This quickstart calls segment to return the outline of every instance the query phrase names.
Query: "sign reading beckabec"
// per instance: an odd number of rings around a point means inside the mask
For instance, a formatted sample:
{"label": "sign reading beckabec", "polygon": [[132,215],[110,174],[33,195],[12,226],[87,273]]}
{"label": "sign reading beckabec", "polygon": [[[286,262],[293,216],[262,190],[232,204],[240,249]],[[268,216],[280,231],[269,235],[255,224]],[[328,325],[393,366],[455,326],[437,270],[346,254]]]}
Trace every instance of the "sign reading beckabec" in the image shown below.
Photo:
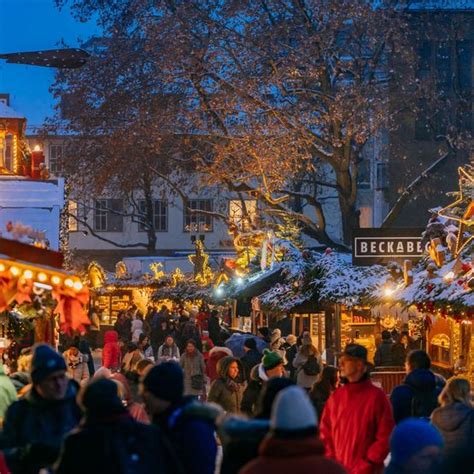
{"label": "sign reading beckabec", "polygon": [[422,233],[424,229],[414,228],[384,229],[376,228],[354,229],[353,234],[352,261],[356,265],[371,265],[375,263],[386,263],[390,261],[407,259],[416,260],[422,257],[423,253],[422,240]]}

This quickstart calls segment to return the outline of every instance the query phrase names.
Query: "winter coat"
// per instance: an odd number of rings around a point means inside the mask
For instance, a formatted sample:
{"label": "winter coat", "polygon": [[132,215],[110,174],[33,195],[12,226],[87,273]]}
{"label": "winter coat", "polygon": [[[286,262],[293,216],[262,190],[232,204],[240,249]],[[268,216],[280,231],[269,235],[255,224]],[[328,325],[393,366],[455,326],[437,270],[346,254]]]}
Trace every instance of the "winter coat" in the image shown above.
{"label": "winter coat", "polygon": [[[114,325],[114,329],[118,334],[120,340],[125,342],[129,342],[131,339],[131,322],[130,318],[127,317],[121,320],[117,320]],[[105,344],[105,339],[104,342]]]}
{"label": "winter coat", "polygon": [[3,364],[0,363],[0,422],[2,421],[8,408],[11,404],[17,400],[17,394],[16,389],[14,385],[10,379],[5,373]]}
{"label": "winter coat", "polygon": [[117,331],[112,330],[105,332],[104,337],[104,345],[102,353],[102,366],[114,370],[118,370],[121,365],[121,352],[120,347],[118,343],[118,335]]}
{"label": "winter coat", "polygon": [[187,341],[191,339],[195,341],[197,349],[201,352],[202,350],[201,336],[200,335],[199,330],[195,323],[188,321],[184,326],[181,335],[180,341],[181,345],[180,346],[183,352],[184,352],[187,342]]}
{"label": "winter coat", "polygon": [[321,420],[324,408],[332,392],[328,391],[326,387],[320,382],[316,382],[309,394],[311,400],[316,411],[319,420]]}
{"label": "winter coat", "polygon": [[145,359],[151,360],[153,363],[155,360],[155,356],[154,358],[153,350],[152,346],[148,344],[141,352],[142,357]]}
{"label": "winter coat", "polygon": [[347,471],[339,464],[333,460],[325,458],[324,453],[324,448],[321,442],[315,434],[304,438],[293,438],[284,439],[272,437],[266,438],[261,444],[259,450],[259,457],[249,463],[241,469],[240,474],[288,474],[290,471],[298,474],[313,474],[317,473],[332,474],[345,474]]}
{"label": "winter coat", "polygon": [[134,400],[131,389],[130,384],[126,376],[121,373],[115,373],[111,375],[111,379],[118,381],[123,386],[124,392],[123,396],[124,400],[123,401],[130,415],[134,420],[143,423],[148,424],[150,423],[150,419],[142,403],[140,403]]}
{"label": "winter coat", "polygon": [[406,357],[409,351],[409,346],[405,347],[402,343],[398,342],[394,344],[393,345],[391,351],[392,365],[395,366],[404,366],[406,359]]}
{"label": "winter coat", "polygon": [[131,352],[127,352],[124,356],[122,362],[122,370],[125,372],[135,372],[137,364],[142,360],[143,360],[143,356],[142,355],[139,351],[135,350]]}
{"label": "winter coat", "polygon": [[[244,390],[246,389],[246,384],[239,381],[242,373],[242,366],[238,358],[234,358],[229,356],[220,360],[217,366],[219,378],[212,383],[208,396],[208,401],[216,403],[222,407],[225,412],[230,413],[240,413],[240,409]],[[227,374],[230,364],[237,361],[240,373],[237,379],[233,380],[228,377]]]}
{"label": "winter coat", "polygon": [[[442,389],[441,384],[437,385],[437,380],[435,374],[431,371],[427,369],[415,369],[407,375],[402,385],[396,386],[393,390],[390,397],[391,403],[393,408],[394,418],[397,424],[404,419],[413,416],[413,400],[417,391],[429,398],[436,401]],[[427,413],[428,417],[431,413]]]}
{"label": "winter coat", "polygon": [[240,360],[243,367],[244,375],[248,383],[250,380],[250,374],[252,369],[261,362],[262,354],[256,349],[250,349]]}
{"label": "winter coat", "polygon": [[268,381],[268,377],[265,372],[261,363],[251,370],[250,380],[244,392],[241,405],[241,411],[251,417],[257,415],[259,410],[258,404],[263,385],[264,382]]}
{"label": "winter coat", "polygon": [[167,474],[184,472],[177,465],[177,459],[169,443],[165,443],[162,435],[157,427],[140,423],[132,419],[128,413],[124,412],[93,420],[88,419],[77,429],[66,437],[63,446],[62,452],[55,471],[56,474],[85,474],[120,473]]}
{"label": "winter coat", "polygon": [[63,354],[67,367],[67,374],[69,378],[73,379],[80,384],[83,381],[87,380],[89,377],[89,371],[85,360],[83,354],[79,353],[75,356],[68,350],[63,353]]}
{"label": "winter coat", "polygon": [[251,419],[249,420],[236,417],[227,417],[223,422],[219,428],[219,436],[222,442],[223,450],[223,456],[220,474],[237,474],[243,466],[258,456],[258,449],[261,442],[267,434],[269,430],[269,420]]}
{"label": "winter coat", "polygon": [[207,362],[206,372],[211,382],[218,378],[217,369],[217,365],[218,361],[224,357],[233,355],[231,350],[229,348],[216,346],[209,351],[209,358]]}
{"label": "winter coat", "polygon": [[382,390],[372,384],[370,380],[365,377],[360,382],[347,384],[335,390],[326,403],[320,425],[320,435],[326,449],[327,456],[338,461],[347,469],[350,474],[373,474],[382,472],[384,460],[389,452],[389,438],[394,427],[394,422],[391,407],[386,395]]}
{"label": "winter coat", "polygon": [[[303,388],[307,389],[311,388],[316,381],[319,374],[314,375],[307,375],[303,368],[304,364],[308,361],[308,357],[304,355],[299,351],[293,361],[293,366],[296,370],[296,381],[299,386]],[[321,365],[320,358],[316,356],[320,367],[319,373],[322,371]]]}
{"label": "winter coat", "polygon": [[90,345],[87,340],[83,339],[80,339],[79,344],[79,350],[85,357],[86,355],[86,361],[89,372],[89,376],[91,377],[95,374],[95,369],[93,355],[91,350]]}
{"label": "winter coat", "polygon": [[432,413],[431,420],[432,424],[439,430],[444,440],[444,457],[443,468],[441,472],[461,474],[472,474],[474,471],[474,409],[467,406],[457,402],[437,409]]}
{"label": "winter coat", "polygon": [[186,398],[170,406],[166,411],[153,418],[153,424],[157,425],[168,438],[176,450],[176,453],[182,464],[186,474],[214,474],[216,463],[217,447],[215,435],[215,421],[222,413],[217,406],[193,401]]}
{"label": "winter coat", "polygon": [[11,404],[6,413],[0,445],[0,449],[4,451],[9,467],[13,474],[37,474],[40,468],[51,466],[58,456],[60,448],[64,435],[77,426],[81,418],[81,412],[76,403],[77,383],[71,380],[64,399],[57,401],[51,401],[41,398],[33,387],[21,400]]}
{"label": "winter coat", "polygon": [[139,339],[140,335],[144,332],[143,329],[143,321],[139,319],[136,319],[131,322],[131,340],[133,343],[138,344]]}
{"label": "winter coat", "polygon": [[203,356],[200,352],[196,350],[193,356],[189,355],[185,352],[180,359],[180,364],[183,370],[184,374],[184,394],[187,395],[197,396],[202,395],[204,391],[204,387],[201,389],[194,389],[191,384],[192,376],[197,375],[202,375],[204,378],[206,369]]}
{"label": "winter coat", "polygon": [[214,346],[214,344],[212,340],[209,336],[202,336],[201,339],[201,344],[203,356],[206,362],[208,360],[210,351]]}
{"label": "winter coat", "polygon": [[215,346],[219,346],[221,342],[221,330],[219,318],[218,316],[211,316],[208,325],[209,335],[213,342]]}
{"label": "winter coat", "polygon": [[392,355],[392,350],[393,342],[390,340],[383,340],[381,344],[377,347],[374,358],[374,362],[375,366],[393,366]]}
{"label": "winter coat", "polygon": [[296,343],[292,345],[285,343],[285,345],[281,348],[285,350],[285,355],[288,363],[285,366],[285,370],[289,373],[289,377],[290,379],[295,380],[295,374],[296,370],[294,366],[293,367],[293,362],[298,352],[298,348]]}
{"label": "winter coat", "polygon": [[169,361],[174,361],[178,362],[180,358],[180,352],[178,347],[175,343],[171,346],[163,344],[159,347],[157,355],[157,363]]}

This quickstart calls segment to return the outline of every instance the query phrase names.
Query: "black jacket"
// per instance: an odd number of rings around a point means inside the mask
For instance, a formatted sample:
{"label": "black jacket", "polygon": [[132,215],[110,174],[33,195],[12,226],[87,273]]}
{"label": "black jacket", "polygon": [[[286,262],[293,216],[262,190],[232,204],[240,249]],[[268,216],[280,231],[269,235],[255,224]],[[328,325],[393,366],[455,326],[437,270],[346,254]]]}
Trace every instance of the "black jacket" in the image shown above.
{"label": "black jacket", "polygon": [[392,348],[393,344],[391,340],[384,340],[378,347],[375,353],[374,360],[375,366],[393,366],[392,355]]}
{"label": "black jacket", "polygon": [[12,473],[25,474],[36,474],[40,468],[51,466],[58,456],[64,435],[76,427],[80,420],[81,414],[80,410],[76,403],[77,384],[71,381],[64,399],[59,401],[48,401],[41,398],[33,388],[20,400],[12,404],[8,409],[5,417],[0,448],[5,452],[7,463]]}
{"label": "black jacket", "polygon": [[119,413],[96,419],[86,419],[79,428],[66,437],[55,472],[57,474],[100,474],[104,473],[123,474],[180,474],[184,472],[180,467],[179,462],[170,445],[157,427],[140,423],[134,420],[125,412]]}
{"label": "black jacket", "polygon": [[245,380],[250,381],[250,373],[253,367],[257,366],[261,361],[262,355],[257,349],[252,349],[246,353],[240,360],[242,364],[244,370],[244,374]]}

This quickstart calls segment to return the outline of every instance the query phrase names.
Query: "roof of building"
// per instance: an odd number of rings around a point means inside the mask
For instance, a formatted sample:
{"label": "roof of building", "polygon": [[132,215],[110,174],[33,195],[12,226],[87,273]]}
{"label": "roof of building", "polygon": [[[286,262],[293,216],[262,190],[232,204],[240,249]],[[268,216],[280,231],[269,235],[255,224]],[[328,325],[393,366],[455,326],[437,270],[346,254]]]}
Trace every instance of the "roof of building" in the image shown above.
{"label": "roof of building", "polygon": [[420,0],[412,3],[409,7],[410,10],[470,10],[474,11],[474,0]]}
{"label": "roof of building", "polygon": [[17,112],[3,102],[0,101],[0,118],[7,119],[25,119],[25,117],[21,114]]}

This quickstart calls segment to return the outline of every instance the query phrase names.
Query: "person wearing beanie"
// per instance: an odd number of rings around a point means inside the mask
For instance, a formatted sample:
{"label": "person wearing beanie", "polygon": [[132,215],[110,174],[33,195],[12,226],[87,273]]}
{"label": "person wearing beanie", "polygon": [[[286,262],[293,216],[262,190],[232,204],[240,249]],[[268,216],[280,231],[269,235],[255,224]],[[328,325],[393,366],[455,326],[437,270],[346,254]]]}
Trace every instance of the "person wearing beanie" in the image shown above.
{"label": "person wearing beanie", "polygon": [[240,474],[259,474],[263,473],[282,474],[293,472],[300,474],[312,474],[316,473],[335,474],[342,474],[347,472],[340,464],[333,460],[324,458],[324,447],[317,436],[317,416],[309,398],[303,389],[297,386],[290,386],[279,392],[274,401],[270,421],[270,432],[260,445],[258,457],[246,465],[240,470]]}
{"label": "person wearing beanie", "polygon": [[174,450],[164,440],[160,430],[153,426],[140,423],[133,419],[124,405],[119,395],[119,384],[112,380],[104,378],[97,378],[90,381],[81,391],[78,398],[84,414],[84,419],[79,428],[67,436],[64,441],[60,456],[55,467],[55,474],[81,474],[86,473],[93,474],[129,472],[139,472],[145,474],[161,473],[166,474],[183,472]]}
{"label": "person wearing beanie", "polygon": [[69,379],[66,374],[67,368],[64,358],[48,345],[40,344],[35,347],[31,363],[31,369],[32,387],[21,400],[15,402],[8,408],[4,420],[2,442],[0,446],[5,455],[8,466],[13,474],[37,474],[41,468],[49,468],[58,456],[63,436],[74,428],[80,421],[81,413],[76,401],[78,386],[77,382]]}
{"label": "person wearing beanie", "polygon": [[389,451],[389,438],[394,426],[394,421],[389,401],[384,391],[371,383],[367,370],[367,348],[357,344],[348,344],[340,356],[339,363],[341,374],[348,383],[336,389],[330,396],[324,408],[320,426],[320,434],[325,447],[327,456],[339,462],[352,474],[379,474],[383,469],[383,463]]}
{"label": "person wearing beanie", "polygon": [[[390,454],[391,452],[390,464],[384,472],[387,474],[426,474],[457,473],[462,471],[440,470],[442,456],[443,440],[441,435],[436,428],[427,421],[422,419],[408,418],[397,425],[390,439]],[[473,466],[467,466],[466,472],[472,472]]]}
{"label": "person wearing beanie", "polygon": [[250,416],[257,414],[257,404],[262,388],[263,384],[271,378],[276,377],[282,377],[285,375],[284,366],[285,361],[281,354],[276,351],[272,351],[268,349],[264,349],[263,353],[262,362],[252,369],[250,375],[250,381],[243,395],[241,407],[241,411]]}
{"label": "person wearing beanie", "polygon": [[243,373],[248,384],[250,381],[250,373],[253,367],[257,366],[261,361],[262,355],[258,350],[256,341],[254,337],[250,337],[245,340],[243,349],[245,354],[240,360],[242,364],[243,368]]}
{"label": "person wearing beanie", "polygon": [[182,368],[176,362],[164,362],[155,366],[147,372],[141,383],[141,393],[147,410],[153,424],[162,430],[174,447],[186,473],[187,474],[214,474],[216,461],[217,447],[215,436],[215,420],[221,413],[217,406],[204,403],[199,403],[189,397],[184,397],[184,374]]}
{"label": "person wearing beanie", "polygon": [[228,356],[218,361],[217,367],[219,378],[214,381],[210,388],[207,401],[219,404],[226,413],[240,413],[242,396],[246,386],[243,376],[243,370],[242,365],[239,359],[234,357]]}

